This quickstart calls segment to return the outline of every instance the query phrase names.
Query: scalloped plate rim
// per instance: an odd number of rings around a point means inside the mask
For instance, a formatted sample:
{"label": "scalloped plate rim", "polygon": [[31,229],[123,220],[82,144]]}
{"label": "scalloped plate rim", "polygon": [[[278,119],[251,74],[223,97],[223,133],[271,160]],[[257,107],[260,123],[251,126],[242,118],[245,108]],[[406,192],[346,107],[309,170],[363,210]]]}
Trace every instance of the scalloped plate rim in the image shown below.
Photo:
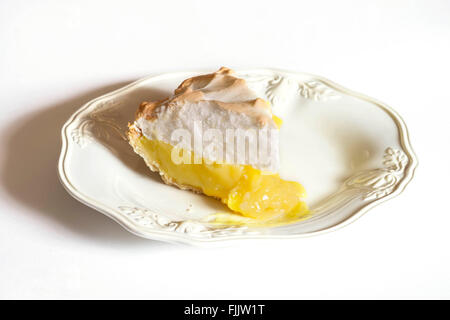
{"label": "scalloped plate rim", "polygon": [[408,130],[402,117],[392,108],[386,104],[368,96],[346,88],[326,78],[309,73],[291,71],[274,68],[259,68],[254,69],[237,70],[239,73],[260,72],[274,72],[307,76],[314,78],[343,93],[369,102],[384,110],[396,124],[400,134],[399,139],[402,149],[409,161],[403,177],[393,191],[387,195],[369,202],[356,211],[348,218],[333,225],[316,231],[300,234],[275,235],[267,234],[247,234],[216,238],[196,238],[183,233],[163,230],[142,230],[146,227],[139,226],[127,219],[117,210],[99,202],[89,197],[73,186],[65,172],[64,166],[67,155],[69,143],[67,128],[81,114],[93,104],[99,101],[118,94],[149,80],[156,80],[184,74],[199,74],[203,71],[168,72],[152,75],[139,79],[125,86],[100,96],[86,103],[73,113],[64,124],[61,130],[62,145],[57,167],[59,180],[68,193],[77,200],[112,219],[128,231],[136,235],[147,239],[163,241],[173,243],[179,243],[205,246],[212,243],[233,242],[244,240],[283,239],[293,239],[309,237],[335,231],[352,223],[361,217],[372,208],[401,194],[412,179],[419,162],[411,145]]}

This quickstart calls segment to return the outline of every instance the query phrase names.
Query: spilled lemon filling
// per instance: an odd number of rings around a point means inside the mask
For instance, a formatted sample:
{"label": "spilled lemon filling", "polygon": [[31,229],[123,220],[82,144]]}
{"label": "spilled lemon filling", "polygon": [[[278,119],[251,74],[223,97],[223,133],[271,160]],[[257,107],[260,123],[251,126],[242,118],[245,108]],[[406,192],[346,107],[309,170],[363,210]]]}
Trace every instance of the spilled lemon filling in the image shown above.
{"label": "spilled lemon filling", "polygon": [[[173,180],[175,184],[189,186],[201,191],[206,195],[218,198],[232,210],[248,218],[262,220],[280,219],[280,217],[288,217],[290,220],[304,216],[308,213],[307,205],[301,200],[306,196],[305,190],[302,185],[296,182],[281,179],[278,174],[269,174],[248,165],[221,164],[217,163],[209,164],[204,161],[200,164],[187,164],[183,163],[175,164],[171,157],[174,146],[161,141],[148,139],[142,135],[137,142],[139,148],[143,154],[144,158],[157,165],[162,173]],[[191,152],[184,150],[178,150],[186,153],[192,158]]]}

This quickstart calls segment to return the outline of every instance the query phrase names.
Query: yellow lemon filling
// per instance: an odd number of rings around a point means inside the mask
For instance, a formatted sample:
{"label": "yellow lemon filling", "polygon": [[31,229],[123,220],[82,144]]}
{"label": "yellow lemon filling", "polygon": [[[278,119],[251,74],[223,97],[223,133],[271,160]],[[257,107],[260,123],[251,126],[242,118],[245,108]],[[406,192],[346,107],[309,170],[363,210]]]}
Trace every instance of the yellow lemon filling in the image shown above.
{"label": "yellow lemon filling", "polygon": [[175,150],[175,152],[187,152],[188,157],[192,160],[190,164],[183,163],[175,164],[172,159],[173,146],[158,140],[151,140],[141,135],[137,142],[139,149],[144,153],[144,157],[157,165],[162,173],[179,185],[189,186],[201,191],[206,195],[218,198],[232,210],[248,218],[266,220],[277,218],[284,216],[292,218],[305,216],[308,212],[307,206],[302,200],[306,195],[305,190],[302,185],[296,182],[281,179],[278,174],[270,174],[246,165],[221,164],[217,163],[209,164],[204,161],[200,164],[193,163],[192,153],[185,150]]}
{"label": "yellow lemon filling", "polygon": [[280,118],[274,115],[272,115],[272,118],[275,123],[279,129],[280,129],[283,122],[284,121]]}

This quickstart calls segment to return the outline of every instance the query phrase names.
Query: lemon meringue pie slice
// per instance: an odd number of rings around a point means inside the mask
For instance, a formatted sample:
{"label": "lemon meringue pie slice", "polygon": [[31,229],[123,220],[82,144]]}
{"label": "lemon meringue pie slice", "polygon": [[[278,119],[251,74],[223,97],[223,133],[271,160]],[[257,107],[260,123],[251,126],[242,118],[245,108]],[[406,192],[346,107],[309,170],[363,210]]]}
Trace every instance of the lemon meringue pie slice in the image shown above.
{"label": "lemon meringue pie slice", "polygon": [[304,188],[297,182],[283,180],[277,173],[279,167],[278,144],[278,132],[282,121],[272,114],[271,107],[268,102],[260,98],[247,86],[246,81],[233,75],[233,71],[227,68],[222,68],[215,73],[193,77],[182,82],[171,98],[153,102],[143,102],[138,109],[134,123],[129,125],[128,139],[135,152],[141,156],[152,171],[159,172],[164,182],[183,189],[195,191],[219,199],[233,211],[239,213],[245,217],[266,221],[284,216],[293,217],[300,217],[309,213],[303,199],[306,195]]}

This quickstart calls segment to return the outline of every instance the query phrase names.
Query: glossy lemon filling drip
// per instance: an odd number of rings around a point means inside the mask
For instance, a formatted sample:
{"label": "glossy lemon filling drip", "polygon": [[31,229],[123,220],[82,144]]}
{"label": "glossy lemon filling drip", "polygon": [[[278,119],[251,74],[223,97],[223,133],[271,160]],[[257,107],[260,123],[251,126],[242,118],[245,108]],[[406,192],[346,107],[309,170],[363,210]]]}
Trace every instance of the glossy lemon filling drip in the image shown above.
{"label": "glossy lemon filling drip", "polygon": [[283,122],[284,121],[280,118],[274,115],[272,115],[272,118],[275,123],[276,124],[278,128],[280,128]]}
{"label": "glossy lemon filling drip", "polygon": [[292,218],[304,216],[308,213],[307,205],[301,200],[306,196],[304,188],[299,183],[281,179],[278,174],[270,174],[246,165],[219,164],[219,163],[208,164],[204,161],[200,164],[194,164],[191,152],[184,150],[175,150],[175,152],[187,152],[192,164],[175,164],[171,159],[174,146],[157,140],[151,140],[141,136],[138,143],[144,158],[151,163],[156,163],[162,173],[179,185],[189,186],[201,191],[206,195],[218,198],[229,207],[232,211],[240,213],[244,217],[261,220],[278,219],[282,216]]}

